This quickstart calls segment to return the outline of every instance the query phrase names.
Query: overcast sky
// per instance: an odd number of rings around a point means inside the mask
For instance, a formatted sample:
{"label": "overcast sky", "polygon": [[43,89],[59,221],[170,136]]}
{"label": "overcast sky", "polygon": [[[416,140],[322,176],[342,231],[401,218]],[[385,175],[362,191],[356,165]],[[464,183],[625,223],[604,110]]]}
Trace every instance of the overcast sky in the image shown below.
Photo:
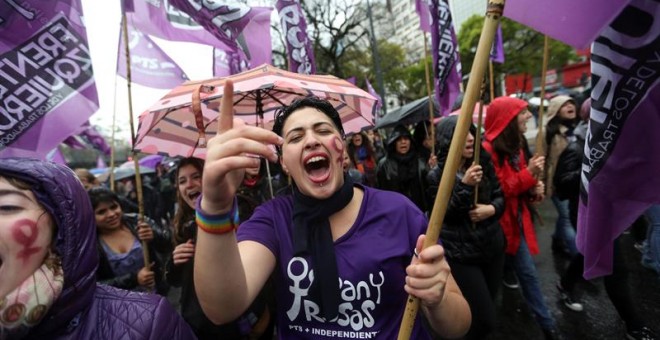
{"label": "overcast sky", "polygon": [[[129,125],[127,82],[122,77],[116,77],[116,64],[119,33],[121,18],[119,1],[82,0],[83,10],[85,19],[97,90],[99,95],[100,109],[92,116],[91,121],[109,135],[111,131],[113,112],[116,108],[117,125],[122,132],[115,138],[130,140]],[[170,42],[154,38],[158,45],[170,55],[191,79],[202,79],[212,77],[212,48],[197,44],[177,42]],[[140,113],[147,109],[169,91],[144,87],[133,83],[132,87],[133,111],[135,119],[135,129],[137,130],[137,118]]]}

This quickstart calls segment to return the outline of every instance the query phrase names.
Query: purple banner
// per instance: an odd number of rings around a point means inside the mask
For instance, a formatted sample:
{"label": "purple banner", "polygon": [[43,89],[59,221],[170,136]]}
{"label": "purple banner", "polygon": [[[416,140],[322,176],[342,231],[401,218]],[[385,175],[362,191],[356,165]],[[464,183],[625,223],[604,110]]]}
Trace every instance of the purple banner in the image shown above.
{"label": "purple banner", "polygon": [[585,278],[589,279],[611,273],[612,267],[613,241],[638,217],[652,204],[660,203],[660,137],[660,86],[658,86],[660,61],[660,2],[633,0],[621,13],[612,24],[603,30],[592,46],[592,103],[590,121],[583,160],[581,178],[582,182],[578,221],[577,247],[585,257]]}
{"label": "purple banner", "polygon": [[108,144],[104,137],[96,130],[96,128],[86,123],[86,126],[80,135],[87,140],[89,144],[90,144],[96,149],[109,156],[111,153],[111,148]]}
{"label": "purple banner", "polygon": [[66,159],[59,148],[60,147],[57,147],[54,149],[46,155],[46,160],[62,165],[67,165]]}
{"label": "purple banner", "polygon": [[[170,89],[179,85],[188,78],[180,67],[147,35],[135,29],[128,25],[128,33],[131,68],[131,81],[144,86],[163,89]],[[117,74],[125,78],[127,77],[126,62],[126,53],[122,29],[120,29],[120,35],[118,47]]]}
{"label": "purple banner", "polygon": [[272,47],[270,22],[271,18],[272,8],[256,7],[252,7],[254,14],[249,22],[242,32],[238,40],[249,62],[249,68],[253,68],[263,64],[272,64]]}
{"label": "purple banner", "polygon": [[68,137],[61,143],[75,150],[82,150],[86,149],[86,145],[81,141],[77,135],[72,135]]}
{"label": "purple banner", "polygon": [[350,83],[354,85],[356,85],[356,77],[354,76],[352,76],[346,79],[349,83]]}
{"label": "purple banner", "polygon": [[179,0],[168,0],[171,5],[189,15],[195,21],[201,25],[219,40],[231,47],[235,47],[239,37],[243,30],[254,17],[265,14],[269,17],[272,9],[267,7],[251,7],[237,1],[201,1]]}
{"label": "purple banner", "polygon": [[43,158],[60,143],[69,136],[98,109],[98,98],[94,82],[91,60],[88,48],[85,28],[82,22],[82,9],[79,1],[26,1],[19,2],[7,1],[0,2],[0,87],[0,157],[30,157]]}
{"label": "purple banner", "polygon": [[302,11],[299,0],[277,0],[276,7],[279,13],[282,28],[286,42],[286,46],[290,71],[303,74],[316,74],[314,52],[311,42],[307,35],[307,27],[306,20]]}
{"label": "purple banner", "polygon": [[140,32],[167,40],[193,42],[212,46],[224,50],[231,50],[235,51],[237,47],[236,43],[228,44],[218,39],[212,34],[205,29],[187,14],[179,10],[171,5],[168,0],[136,0],[133,6],[134,11],[131,13],[127,13],[128,23]]}
{"label": "purple banner", "polygon": [[460,92],[460,85],[461,81],[460,70],[459,49],[456,41],[450,9],[446,0],[431,0],[431,6],[432,28],[431,32],[433,65],[435,93],[442,115],[447,116],[450,112],[455,100]]}
{"label": "purple banner", "polygon": [[430,12],[430,6],[427,0],[415,0],[415,8],[420,20],[420,29],[424,32],[431,33],[431,22],[432,20]]}
{"label": "purple banner", "polygon": [[615,18],[630,0],[609,0],[605,2],[601,0],[555,0],[551,1],[535,0],[507,0],[503,15],[509,18],[560,41],[579,49],[585,48],[598,36],[599,32]]}
{"label": "purple banner", "polygon": [[101,155],[100,154],[97,158],[96,167],[98,169],[102,169],[107,168],[107,165],[105,161]]}
{"label": "purple banner", "polygon": [[502,64],[505,60],[503,42],[501,24],[498,24],[490,54],[490,60],[493,62]]}

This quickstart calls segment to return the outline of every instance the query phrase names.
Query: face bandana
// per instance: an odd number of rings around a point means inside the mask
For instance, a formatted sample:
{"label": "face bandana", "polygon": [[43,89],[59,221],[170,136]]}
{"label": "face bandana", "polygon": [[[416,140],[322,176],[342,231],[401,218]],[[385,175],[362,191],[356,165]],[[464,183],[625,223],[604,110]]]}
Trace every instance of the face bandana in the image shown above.
{"label": "face bandana", "polygon": [[59,258],[55,255],[51,254],[38,269],[15,289],[5,297],[0,299],[0,340],[11,339],[19,339],[26,335],[30,329],[39,323],[62,291],[64,279]]}

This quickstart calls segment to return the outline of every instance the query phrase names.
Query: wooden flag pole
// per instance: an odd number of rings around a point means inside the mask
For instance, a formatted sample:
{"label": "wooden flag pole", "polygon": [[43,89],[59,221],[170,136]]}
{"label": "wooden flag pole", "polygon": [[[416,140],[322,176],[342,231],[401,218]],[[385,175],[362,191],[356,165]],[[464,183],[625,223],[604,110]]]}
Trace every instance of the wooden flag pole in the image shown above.
{"label": "wooden flag pole", "polygon": [[544,35],[544,39],[543,56],[541,76],[540,99],[540,104],[538,116],[538,130],[536,140],[535,150],[535,154],[545,156],[546,152],[545,147],[545,134],[544,119],[545,111],[544,107],[545,95],[545,88],[546,76],[549,53],[549,40],[547,35]]}
{"label": "wooden flag pole", "polygon": [[[485,83],[482,87],[481,94],[479,102],[478,121],[477,122],[476,134],[474,137],[474,151],[473,164],[480,164],[481,137],[481,134],[483,118],[484,95],[485,91]],[[476,185],[474,191],[474,199],[473,203],[476,208],[478,201],[479,185]],[[492,61],[490,61],[490,67],[492,71]],[[476,228],[476,223],[473,223],[472,226]],[[491,84],[491,92],[492,90],[492,82]],[[492,96],[491,99],[492,102]]]}
{"label": "wooden flag pole", "polygon": [[434,122],[434,114],[433,103],[432,90],[430,78],[430,72],[428,64],[428,55],[429,57],[428,48],[428,44],[427,39],[426,32],[423,32],[424,40],[424,51],[425,57],[424,61],[427,92],[429,100],[429,118],[431,125],[430,131],[431,139],[431,157],[435,156],[435,130],[433,120]]}
{"label": "wooden flag pole", "polygon": [[[130,54],[128,32],[127,18],[125,13],[122,13],[122,28],[126,59],[126,71],[128,98],[128,104],[129,120],[132,144],[134,147],[136,138],[133,120],[131,81],[131,75]],[[138,204],[138,222],[144,222],[144,205],[142,187],[142,182],[137,154],[133,147],[131,152],[134,163],[135,171],[135,182]],[[147,241],[141,241],[144,263],[145,267],[150,268],[150,259],[148,245]]]}
{"label": "wooden flag pole", "polygon": [[[423,248],[437,243],[449,200],[455,181],[455,175],[458,169],[463,148],[472,119],[474,106],[478,98],[485,73],[490,50],[494,39],[495,32],[504,8],[504,0],[489,0],[483,28],[468,82],[467,88],[461,108],[461,112],[454,133],[450,147],[431,215]],[[398,335],[398,340],[408,340],[411,336],[420,303],[417,297],[409,295]]]}
{"label": "wooden flag pole", "polygon": [[[490,90],[489,95],[490,93],[490,101],[491,101],[495,98],[494,85],[494,70],[493,61],[489,59],[489,74]],[[481,97],[482,101],[482,105],[483,103],[483,97]]]}
{"label": "wooden flag pole", "polygon": [[109,176],[110,184],[110,189],[112,192],[116,192],[115,183],[115,177],[114,173],[115,167],[115,141],[116,119],[117,107],[116,103],[117,99],[117,77],[115,77],[114,85],[113,98],[113,111],[112,122],[111,145],[110,172],[110,178]]}

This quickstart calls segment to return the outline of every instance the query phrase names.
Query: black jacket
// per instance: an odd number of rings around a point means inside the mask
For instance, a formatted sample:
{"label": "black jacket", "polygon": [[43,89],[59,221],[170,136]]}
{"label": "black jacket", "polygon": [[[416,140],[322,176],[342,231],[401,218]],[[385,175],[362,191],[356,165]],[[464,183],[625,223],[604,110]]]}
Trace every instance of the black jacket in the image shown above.
{"label": "black jacket", "polygon": [[[199,339],[217,339],[221,338],[232,339],[241,339],[241,335],[238,327],[236,323],[231,323],[224,325],[216,325],[206,317],[199,303],[195,290],[193,281],[194,257],[185,263],[180,265],[174,265],[171,257],[167,264],[165,277],[168,284],[177,287],[181,287],[181,292],[180,301],[181,309],[180,313],[193,330]],[[197,227],[194,221],[189,221],[185,228],[191,228],[193,239],[196,239],[196,231]]]}
{"label": "black jacket", "polygon": [[[504,252],[505,244],[504,235],[499,223],[499,219],[504,211],[504,198],[489,154],[481,148],[480,161],[483,171],[483,177],[479,186],[478,203],[483,204],[492,204],[495,208],[495,214],[489,218],[473,226],[468,214],[474,204],[474,188],[461,182],[462,174],[457,174],[440,235],[447,257],[451,260],[467,263],[484,263],[493,258],[495,254]],[[438,151],[438,166],[430,171],[428,177],[430,195],[434,199],[439,185],[456,122],[457,115],[442,119],[437,128],[436,138],[439,146]],[[477,133],[473,126],[472,133]],[[472,160],[466,160],[470,165]]]}
{"label": "black jacket", "polygon": [[[428,166],[416,153],[410,132],[401,126],[397,126],[392,133],[387,144],[387,156],[379,161],[376,172],[376,187],[380,189],[398,192],[409,198],[422,212],[427,212],[429,208],[427,205],[428,199],[426,196],[426,179],[428,171]],[[402,156],[397,154],[396,149],[396,140],[402,137],[408,137],[411,141],[411,148],[406,155]]]}
{"label": "black jacket", "polygon": [[555,193],[559,199],[569,199],[569,214],[573,225],[577,226],[577,213],[579,200],[580,182],[582,163],[582,159],[584,152],[584,146],[586,134],[588,127],[587,123],[580,123],[573,131],[574,138],[569,139],[569,143],[565,150],[560,154],[553,179]]}

